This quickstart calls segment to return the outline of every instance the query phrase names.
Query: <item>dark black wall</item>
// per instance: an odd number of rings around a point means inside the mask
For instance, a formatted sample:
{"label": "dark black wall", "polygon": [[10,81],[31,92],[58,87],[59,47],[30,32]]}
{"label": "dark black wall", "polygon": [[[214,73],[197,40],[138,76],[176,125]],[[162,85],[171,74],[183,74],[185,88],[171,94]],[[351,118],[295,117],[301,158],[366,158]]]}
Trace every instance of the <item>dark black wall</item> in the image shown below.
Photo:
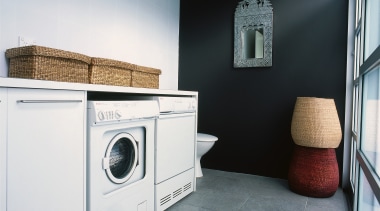
{"label": "dark black wall", "polygon": [[[180,8],[179,64],[179,89],[199,91],[199,106],[198,131],[216,135],[220,139],[202,159],[202,165],[207,168],[282,178],[287,178],[288,167],[294,145],[290,133],[290,126],[295,99],[299,96],[334,98],[342,126],[344,125],[345,79],[348,5],[346,0],[321,0],[315,1],[293,0],[272,0],[274,16],[273,41],[273,66],[268,68],[233,68],[234,14],[238,1],[202,0],[182,0]],[[341,170],[343,157],[343,142],[337,150],[338,163]]]}

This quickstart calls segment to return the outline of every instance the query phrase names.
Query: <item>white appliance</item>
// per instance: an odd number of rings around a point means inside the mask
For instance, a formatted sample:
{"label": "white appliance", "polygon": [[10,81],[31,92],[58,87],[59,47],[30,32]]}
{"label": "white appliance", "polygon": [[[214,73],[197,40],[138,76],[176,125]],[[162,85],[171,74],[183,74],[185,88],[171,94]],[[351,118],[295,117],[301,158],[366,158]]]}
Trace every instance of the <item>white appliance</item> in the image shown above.
{"label": "white appliance", "polygon": [[157,101],[88,101],[88,134],[87,138],[88,142],[87,185],[87,209],[90,211],[122,211],[126,210],[131,211],[149,211],[154,210],[154,151],[155,129],[155,120],[159,114],[159,110]]}
{"label": "white appliance", "polygon": [[160,115],[156,123],[156,140],[155,163],[155,206],[156,210],[164,210],[195,190],[195,170],[194,172],[196,141],[196,115],[197,103],[196,98],[186,97],[156,97],[155,99],[159,102]]}

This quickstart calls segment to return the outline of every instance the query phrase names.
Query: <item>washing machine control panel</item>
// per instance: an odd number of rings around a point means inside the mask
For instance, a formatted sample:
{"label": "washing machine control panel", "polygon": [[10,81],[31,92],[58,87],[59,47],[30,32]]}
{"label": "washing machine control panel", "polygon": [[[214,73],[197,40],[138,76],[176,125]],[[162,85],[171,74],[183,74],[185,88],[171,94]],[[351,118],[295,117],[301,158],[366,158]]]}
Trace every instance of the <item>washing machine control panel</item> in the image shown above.
{"label": "washing machine control panel", "polygon": [[97,112],[97,116],[99,121],[116,120],[118,120],[122,118],[123,116],[122,112],[119,110],[114,110],[111,109],[107,110],[100,110]]}
{"label": "washing machine control panel", "polygon": [[161,113],[176,113],[191,112],[195,112],[197,108],[197,102],[196,98],[188,97],[157,97],[157,101],[159,102],[159,108]]}
{"label": "washing machine control panel", "polygon": [[159,109],[157,101],[150,101],[88,101],[88,109],[89,121],[94,124],[102,122],[117,121],[138,119],[149,118],[153,118],[159,116]]}

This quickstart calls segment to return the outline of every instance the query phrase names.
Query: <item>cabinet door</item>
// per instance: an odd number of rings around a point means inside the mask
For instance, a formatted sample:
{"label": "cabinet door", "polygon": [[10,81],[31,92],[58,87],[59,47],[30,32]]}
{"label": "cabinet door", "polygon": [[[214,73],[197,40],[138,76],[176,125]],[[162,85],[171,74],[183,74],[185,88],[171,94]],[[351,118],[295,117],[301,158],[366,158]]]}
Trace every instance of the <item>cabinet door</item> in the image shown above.
{"label": "cabinet door", "polygon": [[26,89],[8,88],[8,116],[7,169],[7,211],[18,211],[22,210],[35,211],[47,210],[62,211],[77,211],[85,209],[85,111],[85,93],[81,91],[49,90],[35,89]]}
{"label": "cabinet door", "polygon": [[0,88],[0,209],[1,211],[6,210],[6,154],[7,156],[6,150],[6,146],[7,116],[7,89],[5,88]]}
{"label": "cabinet door", "polygon": [[156,184],[160,183],[191,168],[194,168],[195,144],[195,127],[196,123],[195,114],[191,113],[186,114],[181,114],[161,115],[157,121],[156,156],[156,175],[155,180]]}

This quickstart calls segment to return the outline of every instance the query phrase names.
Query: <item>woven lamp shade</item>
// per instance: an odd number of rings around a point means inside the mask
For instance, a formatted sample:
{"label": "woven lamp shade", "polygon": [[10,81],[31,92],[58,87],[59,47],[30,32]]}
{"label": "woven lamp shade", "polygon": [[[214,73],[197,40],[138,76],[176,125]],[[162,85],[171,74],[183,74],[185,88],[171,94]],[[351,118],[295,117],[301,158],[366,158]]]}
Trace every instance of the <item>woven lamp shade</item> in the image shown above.
{"label": "woven lamp shade", "polygon": [[310,97],[298,97],[295,106],[291,126],[291,134],[295,144],[306,147],[323,148],[337,148],[339,145],[342,138],[342,134],[339,119],[335,105],[334,100],[330,99]]}

